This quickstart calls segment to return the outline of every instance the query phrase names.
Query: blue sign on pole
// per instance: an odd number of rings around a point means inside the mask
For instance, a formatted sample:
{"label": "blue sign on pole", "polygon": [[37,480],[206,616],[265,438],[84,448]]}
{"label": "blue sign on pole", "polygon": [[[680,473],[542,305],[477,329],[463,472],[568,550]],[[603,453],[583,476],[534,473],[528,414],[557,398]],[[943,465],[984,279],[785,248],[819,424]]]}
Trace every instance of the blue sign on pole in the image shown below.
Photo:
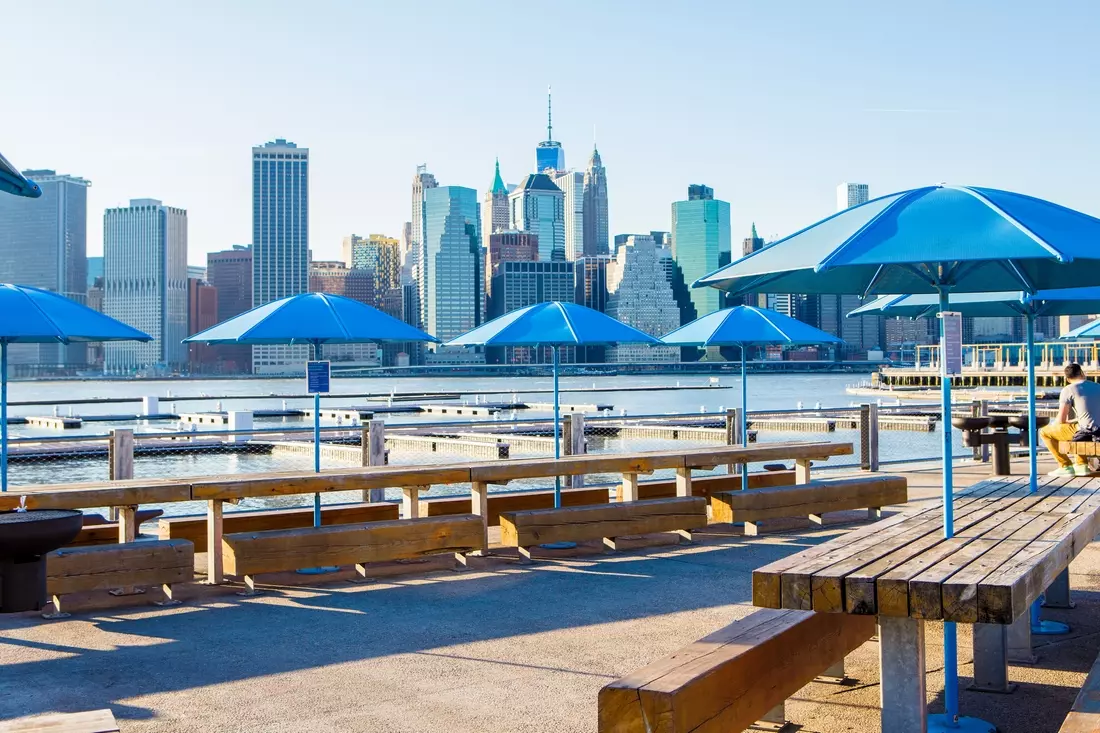
{"label": "blue sign on pole", "polygon": [[330,389],[330,361],[309,361],[307,364],[307,391],[312,394],[318,394],[327,393]]}

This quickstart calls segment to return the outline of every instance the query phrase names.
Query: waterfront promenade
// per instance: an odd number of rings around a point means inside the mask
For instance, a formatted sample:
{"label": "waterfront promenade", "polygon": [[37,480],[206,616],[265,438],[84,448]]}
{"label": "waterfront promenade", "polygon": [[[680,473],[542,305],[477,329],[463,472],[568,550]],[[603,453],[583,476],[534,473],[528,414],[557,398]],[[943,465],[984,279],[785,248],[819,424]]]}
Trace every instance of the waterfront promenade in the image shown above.
{"label": "waterfront promenade", "polygon": [[[238,598],[231,589],[196,587],[182,606],[160,610],[132,597],[102,601],[113,605],[50,623],[32,615],[5,617],[0,627],[0,719],[40,712],[112,708],[124,732],[137,731],[595,731],[597,691],[606,683],[750,613],[750,573],[756,567],[844,533],[852,525],[833,523],[811,530],[804,520],[790,520],[787,530],[747,539],[731,528],[713,527],[698,532],[695,546],[643,546],[610,556],[587,551],[531,566],[517,566],[509,556],[474,559],[470,571],[456,574],[425,563],[405,564],[365,585],[287,575],[290,583],[253,598]],[[1074,625],[1071,636],[1042,638],[1038,665],[1010,669],[1019,691],[1007,696],[962,692],[963,711],[997,722],[1004,733],[1056,732],[1100,647],[1100,548],[1088,547],[1071,567],[1077,610],[1047,612]],[[859,683],[844,689],[811,683],[788,704],[788,716],[809,732],[878,731],[877,645],[872,640],[849,657],[848,671]],[[935,465],[902,472],[910,481],[910,503],[935,500],[940,475]],[[943,704],[938,625],[929,625],[928,686],[934,708]],[[957,485],[970,485],[988,474],[987,464],[958,470]],[[968,629],[960,626],[960,666],[963,677],[970,675]],[[833,520],[854,520],[860,515],[850,512]]]}

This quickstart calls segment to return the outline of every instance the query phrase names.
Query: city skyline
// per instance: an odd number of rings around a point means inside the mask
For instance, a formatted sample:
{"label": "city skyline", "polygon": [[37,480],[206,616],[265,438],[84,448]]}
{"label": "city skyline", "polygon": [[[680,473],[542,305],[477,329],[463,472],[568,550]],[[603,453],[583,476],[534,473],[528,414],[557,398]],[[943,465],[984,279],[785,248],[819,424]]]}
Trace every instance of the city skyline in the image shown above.
{"label": "city skyline", "polygon": [[[35,115],[34,124],[0,128],[7,156],[20,168],[51,168],[96,181],[88,193],[89,219],[137,195],[152,195],[188,209],[192,220],[192,261],[249,239],[249,180],[240,169],[245,148],[282,136],[314,149],[310,238],[317,259],[336,259],[343,235],[358,230],[398,235],[407,216],[406,181],[417,163],[426,161],[440,180],[485,192],[486,171],[498,155],[508,183],[531,171],[533,149],[546,135],[546,84],[554,84],[554,136],[578,163],[590,149],[595,125],[600,150],[613,173],[610,233],[667,229],[666,207],[691,180],[705,180],[730,200],[733,231],[747,231],[753,220],[767,239],[785,235],[830,213],[837,181],[862,180],[881,193],[942,181],[994,186],[1051,199],[1094,215],[1100,211],[1100,184],[1093,177],[1100,156],[1090,128],[1099,102],[1069,90],[1086,88],[1096,66],[1085,34],[1100,16],[1096,7],[1074,2],[1056,18],[1036,17],[1021,3],[1001,4],[996,15],[944,3],[935,14],[917,8],[869,6],[849,15],[826,6],[806,8],[793,28],[782,8],[731,4],[710,6],[705,26],[671,11],[645,9],[627,18],[613,9],[566,2],[552,17],[539,19],[546,32],[568,38],[578,16],[600,29],[601,44],[575,58],[531,58],[522,85],[510,83],[503,107],[498,86],[476,76],[495,59],[517,57],[527,40],[504,31],[517,20],[480,8],[412,13],[412,8],[351,7],[304,13],[295,25],[296,46],[305,53],[282,56],[264,50],[262,39],[287,32],[280,13],[255,13],[247,4],[219,9],[217,27],[203,56],[184,52],[199,32],[210,32],[211,3],[166,24],[166,9],[135,13],[121,5],[95,9],[74,3],[61,10],[19,5],[5,13],[11,53],[34,60],[34,73],[4,75],[5,98],[20,110],[81,109],[87,113],[75,127],[61,115]],[[101,82],[122,75],[130,86],[151,82],[150,103],[122,117],[113,111],[126,106],[127,90]],[[391,54],[367,60],[351,41],[362,26],[387,39]],[[625,39],[657,35],[667,39],[643,58],[620,58],[613,50]],[[852,50],[860,61],[851,73],[827,75],[823,63],[840,48]],[[264,104],[291,82],[302,96],[272,113]],[[637,104],[650,104],[657,89],[666,107],[691,114],[637,115]],[[49,21],[56,53],[42,54],[33,29]],[[869,30],[902,24],[912,32],[888,44]],[[1024,41],[1054,49],[1036,60],[1009,51]],[[88,254],[102,253],[101,231],[89,227]],[[742,42],[731,48],[721,41],[721,29],[735,27]],[[695,60],[688,74],[680,61],[689,47]],[[457,74],[437,74],[444,57]],[[447,110],[448,129],[439,126],[440,111]],[[738,115],[738,105],[761,111]]]}

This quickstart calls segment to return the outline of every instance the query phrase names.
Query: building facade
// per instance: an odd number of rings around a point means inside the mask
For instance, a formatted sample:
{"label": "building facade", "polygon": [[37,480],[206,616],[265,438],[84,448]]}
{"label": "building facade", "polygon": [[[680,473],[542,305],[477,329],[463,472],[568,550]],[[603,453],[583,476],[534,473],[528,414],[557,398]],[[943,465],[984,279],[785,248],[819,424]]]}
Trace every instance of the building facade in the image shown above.
{"label": "building facade", "polygon": [[[703,185],[690,185],[687,200],[672,203],[672,253],[689,288],[693,282],[730,262],[731,250],[730,207],[728,202],[714,199],[713,189]],[[723,307],[723,293],[715,288],[698,288],[690,290],[690,297],[695,310],[695,317],[702,317]]]}
{"label": "building facade", "polygon": [[420,305],[426,331],[444,342],[480,325],[483,305],[482,286],[484,262],[481,245],[479,208],[475,189],[457,186],[443,186],[425,190],[424,215],[420,265]]}
{"label": "building facade", "polygon": [[[680,326],[680,311],[676,303],[659,246],[651,236],[631,235],[607,266],[608,299],[606,311],[609,316],[655,337],[664,335]],[[625,363],[650,362],[674,362],[679,360],[680,348],[671,346],[623,345],[606,348],[606,362]]]}
{"label": "building facade", "polygon": [[[275,300],[308,292],[309,280],[309,150],[282,138],[252,149],[253,201],[253,306],[259,306]],[[278,374],[301,371],[308,356],[308,346],[255,346],[253,350],[253,372]]]}
{"label": "building facade", "polygon": [[104,313],[150,335],[153,339],[147,343],[125,341],[108,343],[105,347],[105,371],[110,374],[124,374],[147,370],[170,371],[185,369],[189,362],[187,346],[181,342],[188,335],[187,212],[183,209],[166,206],[157,199],[132,199],[128,207],[108,209],[104,212]]}
{"label": "building facade", "polygon": [[[188,305],[187,335],[191,336],[213,326],[218,323],[218,293],[215,287],[201,278],[188,276],[187,283]],[[200,374],[217,373],[219,369],[219,356],[215,345],[199,343],[187,343],[186,347],[188,352],[188,367],[191,374]]]}
{"label": "building facade", "polygon": [[[207,280],[217,291],[217,324],[247,311],[252,308],[252,270],[253,264],[252,249],[250,245],[233,245],[231,249],[207,253]],[[252,347],[245,345],[216,345],[211,347],[218,365],[216,370],[220,373],[238,374],[252,372]]]}
{"label": "building facade", "polygon": [[396,307],[394,292],[400,293],[401,283],[401,245],[400,240],[380,234],[370,234],[366,239],[354,234],[344,238],[343,243],[344,263],[346,267],[368,273],[372,283],[373,299],[369,304],[395,317],[400,317],[400,295],[396,299]]}
{"label": "building facade", "polygon": [[852,183],[844,182],[837,185],[837,212],[842,211],[846,209],[866,203],[869,199],[869,188],[868,184],[860,183]]}
{"label": "building facade", "polygon": [[[59,293],[84,304],[88,288],[87,227],[87,188],[92,184],[83,178],[56,173],[52,170],[27,170],[22,173],[41,187],[42,195],[37,199],[0,195],[0,282],[33,286]],[[87,346],[79,343],[70,345],[54,344],[14,344],[9,347],[9,364],[16,373],[34,374],[81,367],[87,363]]]}
{"label": "building facade", "polygon": [[424,206],[425,192],[439,186],[435,176],[427,171],[426,163],[417,166],[416,172],[413,178],[411,196],[411,215],[409,239],[409,257],[413,260],[407,264],[414,269],[419,262],[423,246]]}
{"label": "building facade", "polygon": [[488,236],[488,245],[485,249],[485,272],[484,279],[487,302],[487,318],[494,317],[489,315],[488,302],[492,297],[493,278],[502,263],[507,262],[538,262],[538,240],[537,235],[527,232],[506,230],[496,232]]}
{"label": "building facade", "polygon": [[525,177],[516,189],[509,194],[510,218],[510,229],[534,233],[538,237],[539,261],[565,260],[565,208],[563,192],[547,174],[532,174]]}
{"label": "building facade", "polygon": [[493,181],[489,189],[486,193],[482,205],[482,224],[481,229],[483,239],[487,241],[490,236],[499,231],[507,230],[509,226],[508,190],[500,174],[499,159],[495,164],[495,173]]}
{"label": "building facade", "polygon": [[606,173],[599,151],[594,147],[583,177],[583,207],[585,215],[584,223],[583,244],[582,248],[584,256],[600,256],[608,253],[609,237],[608,203]]}
{"label": "building facade", "polygon": [[584,173],[579,171],[568,171],[559,173],[552,179],[563,194],[564,258],[572,261],[584,255],[584,221],[585,215],[584,202]]}

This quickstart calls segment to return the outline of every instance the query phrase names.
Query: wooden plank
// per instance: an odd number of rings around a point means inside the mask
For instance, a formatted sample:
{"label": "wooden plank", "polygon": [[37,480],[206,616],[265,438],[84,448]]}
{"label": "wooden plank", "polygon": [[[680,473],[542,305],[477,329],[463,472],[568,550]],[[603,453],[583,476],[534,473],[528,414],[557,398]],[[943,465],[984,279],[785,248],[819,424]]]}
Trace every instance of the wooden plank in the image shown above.
{"label": "wooden plank", "polygon": [[688,468],[706,468],[733,463],[756,463],[775,460],[826,460],[830,457],[854,454],[854,449],[852,443],[814,442],[794,442],[760,444],[751,447],[737,446],[721,446],[693,450],[684,453],[684,466]]}
{"label": "wooden plank", "polygon": [[887,476],[845,478],[828,481],[818,481],[786,487],[775,487],[749,491],[734,491],[711,494],[712,521],[719,523],[762,520],[771,518],[801,516],[837,511],[902,504],[907,501],[907,480],[903,477]]}
{"label": "wooden plank", "polygon": [[772,610],[758,612],[604,687],[599,693],[598,730],[602,733],[668,733],[743,730],[868,639],[875,632],[873,618]]}
{"label": "wooden plank", "polygon": [[129,586],[146,586],[192,581],[194,569],[194,551],[192,543],[183,540],[145,541],[123,544],[60,549],[47,555],[47,593],[56,595]]}
{"label": "wooden plank", "polygon": [[[709,497],[718,492],[741,490],[741,476],[733,474],[721,474],[723,475],[692,477],[692,495]],[[794,470],[749,473],[749,489],[755,489],[794,485]],[[676,493],[675,481],[650,481],[639,484],[639,499],[650,499],[674,497]]]}
{"label": "wooden plank", "polygon": [[[929,519],[942,519],[942,506],[931,504],[919,509],[896,515],[876,523],[847,533],[841,542],[828,542],[753,571],[753,603],[758,606],[796,608],[802,610],[812,610],[812,575],[857,553],[884,544],[896,531],[896,527],[904,523]],[[956,502],[956,507],[965,506],[981,497],[983,492],[994,492],[1003,482],[984,482],[981,486]]]}
{"label": "wooden plank", "polygon": [[[554,498],[554,490],[534,491],[492,492],[488,494],[488,526],[498,526],[500,513],[534,509],[553,508]],[[445,496],[420,499],[420,511],[422,517],[447,516],[470,513],[470,498],[466,496]],[[561,493],[563,507],[591,505],[600,505],[609,503],[609,492],[607,487],[584,487],[573,489],[563,489]]]}
{"label": "wooden plank", "polygon": [[114,544],[118,543],[119,535],[118,522],[108,522],[101,524],[84,526],[76,538],[68,545],[69,547]]}
{"label": "wooden plank", "polygon": [[1058,733],[1096,733],[1100,728],[1100,658],[1098,658],[1091,669],[1074,702],[1071,711],[1060,728]]}
{"label": "wooden plank", "polygon": [[600,506],[537,510],[501,514],[501,541],[504,546],[527,547],[543,543],[574,542],[596,539],[706,527],[706,500],[701,497],[678,497],[678,498],[616,503]]}
{"label": "wooden plank", "polygon": [[467,463],[435,466],[388,466],[342,469],[318,473],[290,472],[249,476],[236,479],[215,478],[195,480],[192,485],[192,497],[197,500],[222,499],[233,499],[293,494],[397,488],[408,485],[420,485],[466,483],[470,482],[470,468]]}
{"label": "wooden plank", "polygon": [[482,523],[479,517],[469,514],[457,517],[443,517],[373,522],[364,524],[227,534],[223,540],[226,573],[234,575],[250,575],[258,573],[286,571],[307,567],[336,566],[411,558],[438,553],[467,551],[480,548],[482,543]]}
{"label": "wooden plank", "polygon": [[[911,558],[939,543],[943,537],[942,512],[933,519],[907,523],[876,547],[867,549],[815,574],[813,583],[825,583],[825,577],[843,579],[844,610],[848,613],[877,615],[876,581],[878,577]],[[1022,496],[1027,490],[1026,484],[1019,480],[1004,482],[990,493],[963,503],[957,502],[955,518],[957,526],[964,528],[985,518],[995,510],[994,503],[1010,495]]]}
{"label": "wooden plank", "polygon": [[25,488],[0,495],[0,511],[15,509],[19,505],[21,497],[26,497],[27,509],[74,509],[168,503],[191,500],[191,484],[173,480],[160,482],[122,481],[105,486],[101,483],[77,488],[47,485],[34,488]]}
{"label": "wooden plank", "polygon": [[76,713],[40,715],[0,722],[0,733],[119,733],[119,727],[110,709],[99,710]]}
{"label": "wooden plank", "polygon": [[[313,526],[313,507],[252,511],[230,512],[223,514],[223,529],[224,533],[250,532]],[[346,524],[398,519],[398,505],[394,503],[368,503],[344,505],[322,505],[322,525]],[[207,548],[207,517],[203,515],[161,518],[158,523],[158,535],[160,539],[186,539],[194,544],[196,552],[205,552]],[[469,510],[469,500],[464,500],[463,505],[466,514]]]}

